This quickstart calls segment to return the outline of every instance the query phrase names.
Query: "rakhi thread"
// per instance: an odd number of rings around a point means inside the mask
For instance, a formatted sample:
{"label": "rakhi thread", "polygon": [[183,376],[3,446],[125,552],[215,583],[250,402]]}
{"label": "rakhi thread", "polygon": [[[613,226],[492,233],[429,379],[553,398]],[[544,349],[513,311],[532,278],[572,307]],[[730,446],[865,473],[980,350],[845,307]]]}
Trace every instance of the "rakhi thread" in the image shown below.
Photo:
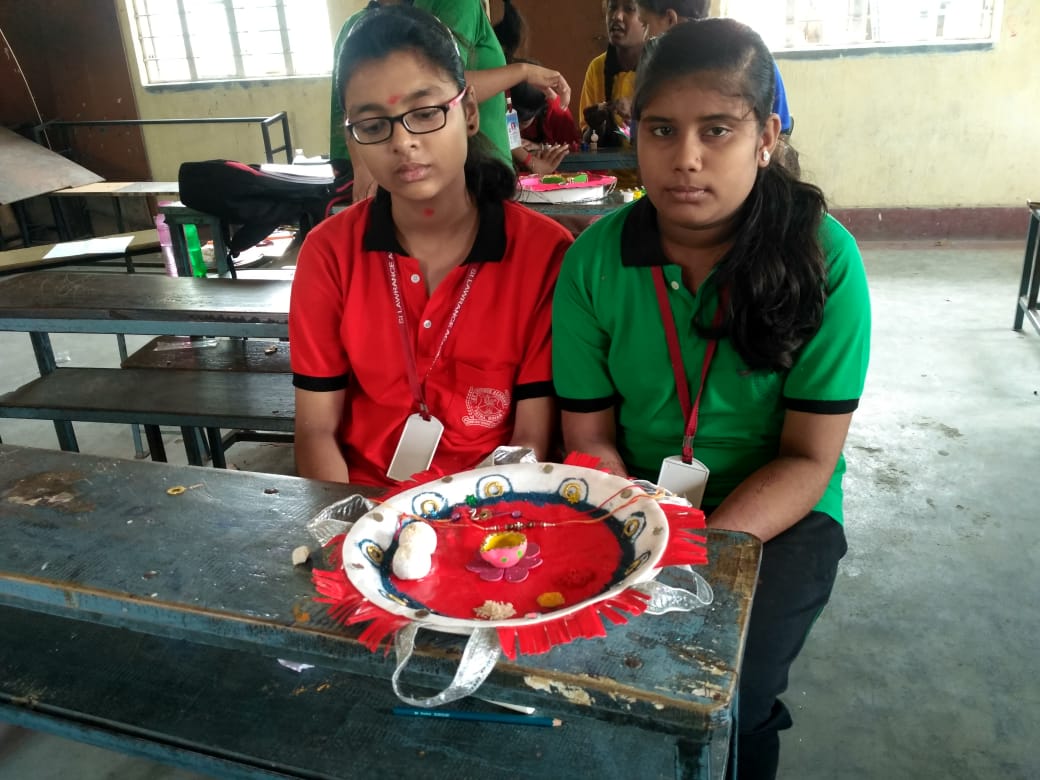
{"label": "rakhi thread", "polygon": [[[521,531],[539,528],[550,528],[598,523],[646,498],[655,500],[666,495],[663,491],[659,490],[651,494],[640,488],[626,486],[616,491],[594,507],[581,513],[589,516],[582,519],[542,520],[518,520],[523,516],[521,510],[514,510],[495,512],[487,507],[479,509],[479,499],[469,494],[462,504],[457,505],[450,518],[455,522],[448,524],[418,515],[403,512],[398,515],[401,522],[418,521],[429,523],[437,530],[460,530],[466,528],[475,528],[485,532],[506,531]],[[622,504],[609,511],[607,515],[600,517],[591,517],[592,513],[608,511],[603,508],[626,490],[639,491]],[[480,522],[508,514],[518,521],[499,525],[485,525]]]}

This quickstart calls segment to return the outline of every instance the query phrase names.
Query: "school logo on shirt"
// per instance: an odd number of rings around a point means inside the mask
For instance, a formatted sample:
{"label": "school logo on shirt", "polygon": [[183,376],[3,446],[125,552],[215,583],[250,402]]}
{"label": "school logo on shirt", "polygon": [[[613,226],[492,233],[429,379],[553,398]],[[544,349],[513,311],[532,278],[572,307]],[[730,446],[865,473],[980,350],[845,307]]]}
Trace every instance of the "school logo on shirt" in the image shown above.
{"label": "school logo on shirt", "polygon": [[461,418],[465,425],[493,428],[499,425],[506,419],[510,406],[510,391],[493,388],[483,388],[471,387],[468,391],[466,397],[467,414]]}

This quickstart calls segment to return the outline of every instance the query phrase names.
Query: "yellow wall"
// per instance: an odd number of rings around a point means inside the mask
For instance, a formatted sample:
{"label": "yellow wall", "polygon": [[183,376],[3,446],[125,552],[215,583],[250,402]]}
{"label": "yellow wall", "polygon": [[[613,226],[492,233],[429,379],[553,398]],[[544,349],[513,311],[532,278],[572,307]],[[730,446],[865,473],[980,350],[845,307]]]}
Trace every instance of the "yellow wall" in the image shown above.
{"label": "yellow wall", "polygon": [[[283,110],[288,113],[292,145],[311,156],[328,152],[330,78],[301,78],[248,82],[229,82],[210,87],[145,89],[141,86],[138,65],[129,33],[124,0],[114,0],[118,5],[121,29],[130,65],[140,117],[146,119],[192,117],[269,116]],[[265,161],[260,126],[252,124],[215,125],[196,125],[144,127],[145,144],[153,177],[157,181],[176,180],[180,162],[222,158],[252,163]],[[334,41],[343,22],[353,13],[366,5],[364,0],[328,0],[330,31]],[[272,128],[272,146],[280,146],[282,141],[280,128]],[[275,161],[285,162],[280,154]]]}
{"label": "yellow wall", "polygon": [[800,152],[804,175],[822,187],[833,207],[1021,206],[1027,197],[1036,198],[1040,188],[1040,145],[1035,134],[1040,107],[1035,55],[1040,38],[1040,4],[1033,0],[1005,0],[1000,41],[990,50],[910,54],[875,54],[837,59],[779,60],[796,123],[792,142]]}
{"label": "yellow wall", "polygon": [[[804,174],[823,188],[833,207],[974,206],[1017,206],[1039,192],[1040,148],[1032,131],[1040,94],[1036,86],[1034,54],[1040,38],[1040,4],[1033,0],[1005,0],[1000,42],[990,50],[941,53],[897,53],[801,60],[779,59],[796,122],[793,142],[800,152]],[[327,152],[329,78],[224,84],[214,88],[150,92],[136,87],[140,117],[268,115],[284,109],[289,115],[293,144],[309,155]],[[158,180],[175,179],[180,161],[220,158],[257,162],[263,159],[259,128],[254,126],[204,125],[179,128],[146,128],[146,144],[153,175]],[[331,33],[334,38],[344,20],[364,4],[364,0],[328,0]],[[127,35],[125,12],[121,9],[123,31],[137,85],[137,67]]]}

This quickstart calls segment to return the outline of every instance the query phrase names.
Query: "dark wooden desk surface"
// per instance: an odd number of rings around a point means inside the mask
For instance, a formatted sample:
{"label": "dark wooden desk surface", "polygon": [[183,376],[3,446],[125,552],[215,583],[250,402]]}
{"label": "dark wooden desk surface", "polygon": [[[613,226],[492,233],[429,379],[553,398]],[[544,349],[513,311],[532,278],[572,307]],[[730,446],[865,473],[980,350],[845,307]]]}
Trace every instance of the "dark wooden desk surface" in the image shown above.
{"label": "dark wooden desk surface", "polygon": [[637,168],[637,158],[634,149],[601,149],[595,152],[572,152],[565,157],[558,166],[558,171],[565,172],[628,169]]}
{"label": "dark wooden desk surface", "polygon": [[23,275],[0,281],[0,330],[54,332],[126,333],[162,335],[210,335],[287,337],[290,281],[259,279],[199,279],[148,274],[114,274],[49,272]]}
{"label": "dark wooden desk surface", "polygon": [[[290,564],[291,549],[311,541],[304,527],[319,509],[354,491],[351,487],[287,477],[172,466],[0,445],[0,604],[183,640],[307,662],[389,684],[393,660],[369,652],[356,639],[361,630],[339,627],[315,601],[308,571]],[[514,663],[502,661],[480,691],[483,696],[534,706],[562,717],[592,717],[701,743],[729,722],[761,546],[746,534],[710,532],[710,565],[702,572],[715,589],[715,602],[703,612],[640,616],[624,626],[610,627],[605,640],[575,642],[540,656],[522,656]],[[409,685],[444,688],[462,650],[460,639],[422,632],[416,657],[408,670]],[[166,490],[180,484],[189,490],[171,497]]]}

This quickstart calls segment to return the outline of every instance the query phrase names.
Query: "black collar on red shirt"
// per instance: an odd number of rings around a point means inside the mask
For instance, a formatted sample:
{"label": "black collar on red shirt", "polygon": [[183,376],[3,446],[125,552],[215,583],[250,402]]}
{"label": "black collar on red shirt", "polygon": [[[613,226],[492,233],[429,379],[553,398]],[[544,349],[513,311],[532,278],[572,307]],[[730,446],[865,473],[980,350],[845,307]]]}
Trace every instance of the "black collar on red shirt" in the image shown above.
{"label": "black collar on red shirt", "polygon": [[672,263],[664,254],[657,219],[657,212],[650,200],[644,196],[629,211],[622,226],[620,248],[622,265],[631,267],[662,266]]}
{"label": "black collar on red shirt", "polygon": [[[478,203],[479,222],[477,235],[464,263],[489,262],[499,262],[505,257],[506,245],[504,206],[500,200]],[[369,219],[363,238],[363,250],[389,252],[408,256],[408,252],[401,246],[397,238],[391,210],[391,195],[385,190],[379,187],[370,208]]]}

